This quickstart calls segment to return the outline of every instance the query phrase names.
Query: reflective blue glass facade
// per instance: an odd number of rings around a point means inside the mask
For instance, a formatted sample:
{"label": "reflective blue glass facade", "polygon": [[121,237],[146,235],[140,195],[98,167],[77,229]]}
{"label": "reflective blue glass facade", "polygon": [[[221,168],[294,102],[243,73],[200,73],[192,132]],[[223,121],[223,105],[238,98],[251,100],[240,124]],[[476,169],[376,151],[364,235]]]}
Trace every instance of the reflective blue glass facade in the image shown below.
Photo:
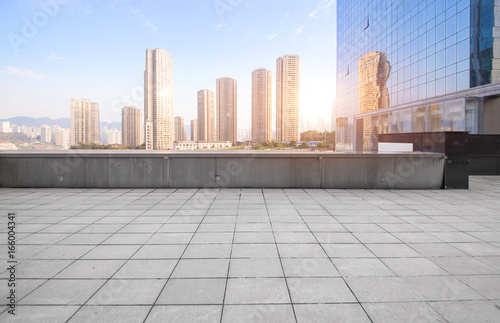
{"label": "reflective blue glass facade", "polygon": [[447,100],[445,96],[476,87],[500,82],[500,26],[500,8],[500,0],[339,0],[337,6],[337,77],[336,110],[336,147],[337,151],[377,150],[372,144],[379,133],[459,130],[478,131],[478,101],[465,96]]}

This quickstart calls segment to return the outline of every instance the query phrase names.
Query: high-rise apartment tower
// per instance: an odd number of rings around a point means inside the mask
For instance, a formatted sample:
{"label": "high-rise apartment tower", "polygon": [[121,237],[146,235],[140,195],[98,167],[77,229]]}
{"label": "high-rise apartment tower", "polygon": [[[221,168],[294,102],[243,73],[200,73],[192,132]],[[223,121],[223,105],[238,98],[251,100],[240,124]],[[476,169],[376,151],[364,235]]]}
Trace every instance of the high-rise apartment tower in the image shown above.
{"label": "high-rise apartment tower", "polygon": [[173,96],[173,59],[170,53],[162,49],[146,49],[146,65],[144,79],[144,101],[145,111],[144,115],[145,123],[145,141],[147,150],[157,150],[174,149],[174,135]]}
{"label": "high-rise apartment tower", "polygon": [[296,55],[285,55],[277,59],[276,76],[276,140],[282,142],[299,141],[299,118],[300,64],[300,58]]}
{"label": "high-rise apartment tower", "polygon": [[214,92],[206,89],[198,91],[197,96],[197,112],[198,120],[197,124],[198,128],[198,141],[216,141],[217,139],[216,135],[215,120],[215,113]]}
{"label": "high-rise apartment tower", "polygon": [[176,116],[174,120],[175,126],[175,141],[185,141],[186,139],[184,127],[184,118],[180,117],[181,116]]}
{"label": "high-rise apartment tower", "polygon": [[122,144],[134,147],[141,145],[143,142],[143,121],[142,110],[136,108],[132,106],[126,106],[122,108]]}
{"label": "high-rise apartment tower", "polygon": [[190,140],[193,141],[198,141],[199,139],[198,130],[198,119],[195,119],[190,121]]}
{"label": "high-rise apartment tower", "polygon": [[70,141],[71,145],[77,145],[80,143],[91,143],[100,144],[100,128],[99,105],[98,103],[94,103],[86,99],[79,100],[75,99],[71,99],[71,130]]}
{"label": "high-rise apartment tower", "polygon": [[257,69],[252,72],[252,110],[251,133],[251,142],[256,143],[270,142],[272,139],[272,72],[264,68],[260,69]]}
{"label": "high-rise apartment tower", "polygon": [[236,80],[228,77],[224,77],[217,79],[216,84],[217,89],[216,93],[217,97],[217,125],[218,141],[229,141],[236,145],[237,139],[237,84]]}

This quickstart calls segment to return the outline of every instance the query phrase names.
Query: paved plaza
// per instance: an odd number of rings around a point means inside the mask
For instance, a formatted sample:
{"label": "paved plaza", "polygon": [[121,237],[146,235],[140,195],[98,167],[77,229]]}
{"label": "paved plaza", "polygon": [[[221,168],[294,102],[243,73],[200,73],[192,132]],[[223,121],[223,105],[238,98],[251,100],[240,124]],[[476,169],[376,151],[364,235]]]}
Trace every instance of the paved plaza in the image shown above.
{"label": "paved plaza", "polygon": [[[0,322],[347,322],[500,322],[500,177],[477,177],[471,177],[470,190],[375,190],[261,189],[0,189],[1,235]],[[6,304],[9,290],[7,215],[10,211],[15,213],[16,264],[15,271],[15,316],[10,315]]]}

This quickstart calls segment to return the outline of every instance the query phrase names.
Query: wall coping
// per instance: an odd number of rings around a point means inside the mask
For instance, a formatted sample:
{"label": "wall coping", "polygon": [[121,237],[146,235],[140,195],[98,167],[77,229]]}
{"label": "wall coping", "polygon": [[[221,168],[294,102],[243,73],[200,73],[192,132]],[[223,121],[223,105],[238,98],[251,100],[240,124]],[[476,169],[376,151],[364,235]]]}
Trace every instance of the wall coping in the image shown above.
{"label": "wall coping", "polygon": [[116,150],[104,152],[100,150],[82,150],[52,151],[0,151],[0,158],[72,158],[76,157],[87,158],[162,158],[166,159],[173,158],[321,158],[401,158],[416,157],[437,158],[441,158],[445,155],[441,153],[419,152],[403,152],[399,153],[391,152],[332,152],[328,151],[324,152],[311,152],[293,151],[289,152],[277,151],[219,151],[215,152],[205,151],[188,152],[178,151],[142,151]]}

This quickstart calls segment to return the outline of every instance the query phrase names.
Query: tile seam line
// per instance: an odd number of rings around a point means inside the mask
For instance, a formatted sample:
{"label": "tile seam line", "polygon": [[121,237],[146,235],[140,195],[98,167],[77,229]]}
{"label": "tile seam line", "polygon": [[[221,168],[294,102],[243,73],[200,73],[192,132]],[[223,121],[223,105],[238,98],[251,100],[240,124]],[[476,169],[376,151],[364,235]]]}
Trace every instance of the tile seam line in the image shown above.
{"label": "tile seam line", "polygon": [[[167,284],[171,278],[174,272],[182,258],[200,227],[208,213],[216,198],[221,189],[217,188],[217,193],[213,198],[209,206],[205,212],[196,229],[193,233],[191,237],[184,250],[178,259],[176,264],[169,275],[164,284],[150,308],[143,321],[145,323],[150,315],[154,307],[157,303]],[[202,191],[201,189],[196,189],[192,195],[182,204],[181,208],[185,205],[198,193]],[[177,189],[173,192],[176,192],[181,189]],[[172,218],[175,214],[171,216]],[[211,195],[207,195],[206,197]],[[212,188],[207,188],[210,189]]]}
{"label": "tile seam line", "polygon": [[[241,199],[241,191],[240,189],[238,203],[238,208],[236,212],[236,215],[233,230],[233,235],[232,239],[228,266],[225,285],[223,298],[221,312],[220,319],[220,323],[224,322],[223,321],[223,317],[226,300],[227,288],[229,280],[229,276],[230,272],[231,264],[233,249],[236,230],[236,227],[238,222],[237,220],[239,207]],[[208,209],[207,212],[208,214]]]}
{"label": "tile seam line", "polygon": [[[82,255],[78,258],[73,260],[66,266],[56,273],[56,274],[49,278],[43,283],[31,291],[19,300],[18,302],[22,301],[24,299],[37,290],[50,281],[56,276],[68,268],[74,263],[96,247],[95,245],[94,248],[91,249]],[[57,243],[55,243],[35,254],[36,255],[48,249],[53,246],[57,245]],[[126,193],[127,192],[123,192],[123,193],[116,196],[109,200],[112,200]],[[76,214],[69,217],[67,218],[71,218],[85,211],[86,210],[82,210],[82,211]],[[76,233],[73,233],[61,240],[59,241],[61,241],[75,234]],[[84,192],[88,192],[92,189],[86,189],[82,191]],[[0,312],[0,314],[4,313],[7,309],[3,310],[5,311]],[[72,260],[70,259],[60,259],[63,260]],[[85,227],[85,228],[90,225],[94,223],[92,223],[86,226]],[[110,189],[108,189],[104,191],[110,191]],[[105,203],[104,202],[97,204],[99,205],[103,203]],[[76,193],[72,195],[79,194],[77,193]],[[60,260],[58,259],[53,259],[56,260]],[[72,317],[75,314],[73,313]],[[44,205],[46,204],[42,204],[40,205]],[[75,312],[76,313],[79,309]],[[94,196],[98,194],[93,195]]]}
{"label": "tile seam line", "polygon": [[[341,275],[339,270],[338,270],[336,265],[335,265],[330,257],[328,257],[329,260],[340,275],[340,277],[351,293],[356,300],[359,305],[371,323],[373,323],[372,319],[349,285],[345,279],[346,278],[342,275]],[[304,219],[302,215],[298,212],[298,213],[304,224],[308,227],[309,231],[314,237],[314,238],[321,248],[326,255],[328,256],[328,254],[321,243],[319,241],[314,233],[313,233],[308,224]],[[310,196],[316,203],[321,206],[323,210],[329,214],[329,212],[317,201],[305,190],[303,191]],[[287,193],[285,191],[285,193],[287,197],[291,201]],[[342,223],[341,225],[348,231],[346,232],[351,232],[345,228],[343,224]],[[359,240],[356,236],[355,237]]]}
{"label": "tile seam line", "polygon": [[[262,190],[263,200],[264,198],[264,203],[266,207],[266,211],[271,228],[271,233],[272,231],[275,246],[282,271],[283,275],[283,279],[285,280],[285,284],[287,289],[289,300],[290,298],[290,303],[295,320],[296,323],[298,323],[298,321],[294,305],[292,298],[290,289],[284,269],[282,261],[276,238],[275,233],[269,212],[267,201],[264,190]],[[285,194],[288,197],[286,194],[285,190],[281,189],[281,192]],[[289,202],[291,203],[290,199]]]}
{"label": "tile seam line", "polygon": [[[103,284],[79,307],[65,322],[67,323],[85,306],[112,278],[116,273],[124,267],[127,262],[131,260],[136,253],[142,248],[161,227],[161,225],[154,234],[152,234],[142,246],[137,249],[111,276],[107,278]],[[103,245],[103,243],[118,232],[117,231],[104,240],[86,253],[80,257],[80,258],[91,252],[93,250],[98,246]],[[140,214],[123,226],[121,229],[135,220],[140,217],[146,212],[146,210]],[[139,199],[150,194],[157,189],[153,189],[146,194],[142,195]],[[175,190],[167,195],[166,195],[164,199],[177,191]],[[161,201],[159,201],[151,207],[156,206]],[[123,194],[117,195],[120,196],[126,194],[125,191]],[[169,216],[169,220],[170,218],[173,216]]]}

